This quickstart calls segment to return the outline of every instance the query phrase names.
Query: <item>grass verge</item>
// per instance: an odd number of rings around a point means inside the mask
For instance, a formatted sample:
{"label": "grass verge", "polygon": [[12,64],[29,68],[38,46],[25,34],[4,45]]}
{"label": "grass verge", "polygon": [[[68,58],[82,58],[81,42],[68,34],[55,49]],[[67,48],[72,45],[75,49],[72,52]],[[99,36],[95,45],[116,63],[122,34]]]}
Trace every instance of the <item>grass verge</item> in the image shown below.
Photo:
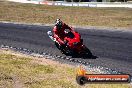
{"label": "grass verge", "polygon": [[5,21],[18,22],[35,23],[52,24],[53,24],[56,18],[60,18],[61,19],[68,24],[72,25],[87,26],[99,26],[116,27],[123,27],[132,28],[132,10],[128,8],[92,8],[80,7],[76,7],[54,6],[40,5],[28,4],[24,4],[9,2],[1,0],[0,1],[0,21]]}
{"label": "grass verge", "polygon": [[70,65],[64,64],[47,59],[34,57],[29,56],[25,55],[15,52],[8,50],[0,50],[0,88],[130,88],[132,87],[128,84],[87,84],[83,86],[80,86],[76,83],[75,78],[75,67]]}

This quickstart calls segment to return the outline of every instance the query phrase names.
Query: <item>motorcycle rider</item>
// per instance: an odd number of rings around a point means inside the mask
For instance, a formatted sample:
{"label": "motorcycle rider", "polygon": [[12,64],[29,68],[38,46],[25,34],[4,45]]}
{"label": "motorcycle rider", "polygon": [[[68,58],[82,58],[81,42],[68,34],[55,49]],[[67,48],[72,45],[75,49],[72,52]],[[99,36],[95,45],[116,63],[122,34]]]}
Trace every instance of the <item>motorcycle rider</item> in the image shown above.
{"label": "motorcycle rider", "polygon": [[66,37],[65,29],[69,29],[71,32],[73,29],[59,19],[56,19],[54,29],[53,27],[54,38],[56,38],[56,39],[62,46],[65,45],[66,42],[64,41],[65,35]]}

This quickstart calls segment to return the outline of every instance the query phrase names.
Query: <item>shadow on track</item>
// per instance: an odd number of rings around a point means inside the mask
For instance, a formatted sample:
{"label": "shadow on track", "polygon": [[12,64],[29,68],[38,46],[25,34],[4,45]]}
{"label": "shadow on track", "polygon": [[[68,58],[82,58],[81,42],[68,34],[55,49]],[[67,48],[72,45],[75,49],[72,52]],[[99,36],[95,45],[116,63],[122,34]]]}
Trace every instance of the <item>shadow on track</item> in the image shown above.
{"label": "shadow on track", "polygon": [[67,56],[71,56],[72,58],[76,58],[89,59],[94,59],[99,58],[97,56],[93,55],[91,51],[85,46],[85,48],[84,52],[81,53],[83,54],[80,54],[75,51],[71,53],[67,53],[61,52],[61,53],[66,55]]}

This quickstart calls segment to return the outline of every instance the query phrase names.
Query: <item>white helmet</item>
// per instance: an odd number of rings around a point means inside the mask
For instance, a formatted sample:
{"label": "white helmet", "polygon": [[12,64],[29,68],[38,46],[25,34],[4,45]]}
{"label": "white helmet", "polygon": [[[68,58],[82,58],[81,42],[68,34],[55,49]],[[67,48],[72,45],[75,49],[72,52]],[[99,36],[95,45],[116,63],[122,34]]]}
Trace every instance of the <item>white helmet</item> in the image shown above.
{"label": "white helmet", "polygon": [[63,24],[63,23],[60,19],[56,19],[55,23],[55,27],[56,25],[58,29],[61,29]]}

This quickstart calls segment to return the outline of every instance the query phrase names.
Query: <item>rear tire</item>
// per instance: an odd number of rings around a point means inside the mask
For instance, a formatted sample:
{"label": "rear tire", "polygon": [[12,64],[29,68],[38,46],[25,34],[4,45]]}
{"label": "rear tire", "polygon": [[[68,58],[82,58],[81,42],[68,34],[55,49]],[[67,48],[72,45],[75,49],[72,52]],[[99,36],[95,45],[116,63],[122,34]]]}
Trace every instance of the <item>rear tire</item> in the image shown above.
{"label": "rear tire", "polygon": [[83,54],[84,58],[91,58],[93,56],[90,50],[85,46],[84,47],[84,56]]}
{"label": "rear tire", "polygon": [[86,54],[88,57],[92,57],[93,56],[90,50],[87,48],[86,50]]}

